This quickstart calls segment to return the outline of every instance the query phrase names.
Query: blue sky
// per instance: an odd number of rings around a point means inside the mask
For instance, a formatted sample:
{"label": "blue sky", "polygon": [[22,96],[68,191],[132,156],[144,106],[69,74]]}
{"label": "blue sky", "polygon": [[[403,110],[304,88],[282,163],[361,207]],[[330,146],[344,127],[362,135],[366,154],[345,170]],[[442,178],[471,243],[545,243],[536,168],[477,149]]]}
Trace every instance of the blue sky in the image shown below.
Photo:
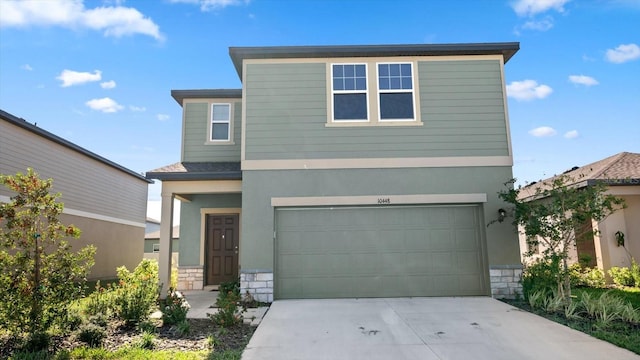
{"label": "blue sky", "polygon": [[[227,52],[230,46],[458,43],[519,41],[522,48],[505,67],[514,158],[514,175],[522,185],[623,151],[640,152],[640,0],[489,0],[477,1],[419,0],[415,1],[341,0],[232,0],[24,1],[0,0],[0,108],[140,173],[180,160],[181,108],[170,96],[171,89],[236,88],[242,87]],[[150,200],[159,200],[160,185],[150,187]]]}

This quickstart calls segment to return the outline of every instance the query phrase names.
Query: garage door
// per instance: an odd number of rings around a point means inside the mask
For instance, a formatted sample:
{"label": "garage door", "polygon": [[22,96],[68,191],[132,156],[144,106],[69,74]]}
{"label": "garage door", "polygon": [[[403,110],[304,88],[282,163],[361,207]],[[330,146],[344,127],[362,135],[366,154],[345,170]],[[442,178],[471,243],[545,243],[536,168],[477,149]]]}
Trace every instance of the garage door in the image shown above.
{"label": "garage door", "polygon": [[379,297],[488,295],[487,270],[479,206],[413,206],[399,207],[388,206],[384,207],[288,208],[276,209],[276,272],[275,295],[277,299],[298,298]]}

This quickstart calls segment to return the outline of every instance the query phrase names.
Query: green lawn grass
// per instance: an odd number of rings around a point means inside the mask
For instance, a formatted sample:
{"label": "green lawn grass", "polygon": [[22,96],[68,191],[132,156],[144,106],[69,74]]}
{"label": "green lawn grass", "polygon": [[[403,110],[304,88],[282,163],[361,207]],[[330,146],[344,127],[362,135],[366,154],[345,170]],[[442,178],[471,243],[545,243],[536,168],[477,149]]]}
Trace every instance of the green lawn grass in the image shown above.
{"label": "green lawn grass", "polygon": [[198,351],[169,351],[149,350],[134,348],[129,348],[123,349],[113,352],[100,348],[91,348],[84,347],[77,348],[70,352],[66,351],[62,351],[51,357],[44,353],[18,353],[8,359],[13,360],[71,360],[80,359],[103,360],[129,359],[130,360],[231,360],[240,360],[242,351],[240,350],[231,350],[220,352]]}

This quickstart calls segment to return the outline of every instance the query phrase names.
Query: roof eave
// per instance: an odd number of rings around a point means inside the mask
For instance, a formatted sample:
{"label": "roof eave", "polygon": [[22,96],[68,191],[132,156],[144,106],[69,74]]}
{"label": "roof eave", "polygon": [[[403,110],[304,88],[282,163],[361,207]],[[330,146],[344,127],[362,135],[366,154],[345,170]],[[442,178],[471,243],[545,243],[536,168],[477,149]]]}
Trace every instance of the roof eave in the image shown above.
{"label": "roof eave", "polygon": [[34,125],[21,118],[15,116],[0,109],[0,117],[10,123],[35,134],[79,153],[102,163],[148,183],[153,183],[153,181],[140,174],[137,173],[114,162],[75,144],[54,134],[49,132]]}
{"label": "roof eave", "polygon": [[230,171],[228,172],[200,172],[196,173],[176,172],[146,172],[146,179],[156,179],[162,181],[190,181],[213,180],[242,180],[242,171]]}
{"label": "roof eave", "polygon": [[242,99],[242,89],[197,89],[195,90],[171,90],[171,95],[178,104],[182,107],[184,99],[190,98],[197,99],[209,98],[232,99]]}
{"label": "roof eave", "polygon": [[398,45],[380,45],[300,46],[260,47],[230,47],[229,52],[237,72],[242,80],[242,64],[244,59],[267,59],[290,58],[315,58],[338,57],[378,57],[401,56],[435,56],[458,55],[502,55],[505,63],[519,50],[519,42],[503,42],[499,43],[469,43],[447,44],[420,44]]}

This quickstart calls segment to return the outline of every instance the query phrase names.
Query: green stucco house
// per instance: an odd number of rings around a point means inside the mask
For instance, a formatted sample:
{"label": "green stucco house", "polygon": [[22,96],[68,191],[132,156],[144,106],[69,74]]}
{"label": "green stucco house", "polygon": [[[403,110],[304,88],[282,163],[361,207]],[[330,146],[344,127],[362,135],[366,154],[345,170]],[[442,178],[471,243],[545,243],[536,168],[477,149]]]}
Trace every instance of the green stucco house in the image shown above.
{"label": "green stucco house", "polygon": [[257,47],[232,47],[229,51],[243,89],[172,90],[171,95],[183,109],[181,162],[147,172],[147,178],[162,180],[162,215],[160,241],[160,277],[166,289],[171,265],[170,229],[173,198],[181,200],[179,271],[179,289],[195,289],[239,279],[242,293],[250,292],[259,301],[306,298],[436,296],[515,296],[522,267],[517,233],[509,221],[486,227],[504,205],[496,195],[512,176],[512,156],[503,66],[519,50],[519,43],[480,43],[474,44]]}

